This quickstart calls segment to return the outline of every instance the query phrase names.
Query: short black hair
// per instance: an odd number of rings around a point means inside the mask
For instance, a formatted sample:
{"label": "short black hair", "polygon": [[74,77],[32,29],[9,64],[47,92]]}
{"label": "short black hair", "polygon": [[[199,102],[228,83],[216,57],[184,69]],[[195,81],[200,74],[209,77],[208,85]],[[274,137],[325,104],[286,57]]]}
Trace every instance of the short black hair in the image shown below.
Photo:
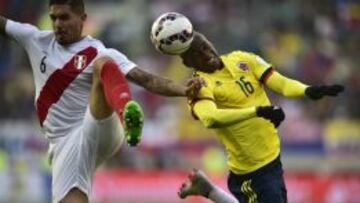
{"label": "short black hair", "polygon": [[69,5],[74,12],[82,14],[83,13],[85,13],[85,8],[84,1],[82,0],[50,0],[49,3],[49,7],[56,4],[63,5]]}

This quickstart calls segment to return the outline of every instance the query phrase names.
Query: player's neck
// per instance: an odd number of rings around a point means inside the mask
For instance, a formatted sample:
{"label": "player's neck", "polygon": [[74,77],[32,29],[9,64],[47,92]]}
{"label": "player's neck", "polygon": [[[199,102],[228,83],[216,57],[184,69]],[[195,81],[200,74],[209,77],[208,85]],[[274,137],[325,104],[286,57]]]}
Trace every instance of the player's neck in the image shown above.
{"label": "player's neck", "polygon": [[74,43],[76,43],[83,40],[83,39],[87,36],[83,35],[82,36],[78,38],[78,40]]}
{"label": "player's neck", "polygon": [[83,40],[86,36],[82,35],[80,37],[75,40],[73,40],[75,41],[68,45],[70,45],[75,44]]}
{"label": "player's neck", "polygon": [[211,68],[207,69],[204,71],[202,72],[212,73],[216,72],[218,70],[222,70],[224,68],[224,64],[222,60],[220,59],[217,65],[212,66]]}
{"label": "player's neck", "polygon": [[219,60],[218,64],[217,65],[212,67],[213,68],[208,71],[209,73],[213,73],[219,70],[222,70],[224,67],[224,62],[223,64],[222,60]]}
{"label": "player's neck", "polygon": [[222,70],[225,66],[225,65],[221,59],[219,60],[219,64],[217,68],[218,70]]}
{"label": "player's neck", "polygon": [[69,47],[83,40],[86,36],[82,36],[84,35],[80,36],[80,37],[75,39],[71,42],[64,44],[62,44],[58,43],[62,46],[65,47]]}

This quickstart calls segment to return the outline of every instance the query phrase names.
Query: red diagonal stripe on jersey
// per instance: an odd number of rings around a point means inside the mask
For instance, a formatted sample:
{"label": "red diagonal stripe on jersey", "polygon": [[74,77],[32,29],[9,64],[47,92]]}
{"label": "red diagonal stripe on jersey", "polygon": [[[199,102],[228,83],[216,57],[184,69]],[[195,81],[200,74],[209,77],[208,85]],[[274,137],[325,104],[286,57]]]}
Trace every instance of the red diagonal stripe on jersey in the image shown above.
{"label": "red diagonal stripe on jersey", "polygon": [[[51,106],[59,100],[63,93],[71,83],[71,82],[75,80],[78,75],[84,71],[97,55],[97,51],[94,47],[89,47],[76,54],[65,64],[63,68],[57,70],[52,74],[50,76],[43,87],[37,100],[36,105],[38,115],[41,126],[46,118],[49,110]],[[79,56],[85,56],[87,61],[85,61],[82,69],[78,69],[74,64],[79,63],[75,60],[79,60]]]}

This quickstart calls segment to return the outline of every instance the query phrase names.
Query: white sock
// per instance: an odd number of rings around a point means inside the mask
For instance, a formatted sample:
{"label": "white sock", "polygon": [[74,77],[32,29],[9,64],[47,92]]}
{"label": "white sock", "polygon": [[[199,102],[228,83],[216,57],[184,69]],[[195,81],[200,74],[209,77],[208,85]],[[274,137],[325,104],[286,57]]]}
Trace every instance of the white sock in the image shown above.
{"label": "white sock", "polygon": [[226,192],[221,188],[215,185],[213,185],[213,189],[210,191],[209,196],[208,198],[216,203],[239,203],[237,199],[233,196],[230,194]]}

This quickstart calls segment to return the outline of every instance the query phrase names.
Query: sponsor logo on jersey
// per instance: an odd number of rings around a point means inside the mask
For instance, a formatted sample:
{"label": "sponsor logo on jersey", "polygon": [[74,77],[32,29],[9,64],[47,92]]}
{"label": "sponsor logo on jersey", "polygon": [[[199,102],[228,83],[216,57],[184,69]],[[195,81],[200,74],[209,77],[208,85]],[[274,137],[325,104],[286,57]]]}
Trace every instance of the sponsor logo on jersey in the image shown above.
{"label": "sponsor logo on jersey", "polygon": [[246,71],[246,72],[250,70],[249,66],[244,62],[240,62],[238,65],[238,66],[241,70]]}
{"label": "sponsor logo on jersey", "polygon": [[76,55],[75,58],[74,62],[74,66],[75,66],[77,70],[81,70],[85,68],[87,60],[87,59],[86,55]]}

